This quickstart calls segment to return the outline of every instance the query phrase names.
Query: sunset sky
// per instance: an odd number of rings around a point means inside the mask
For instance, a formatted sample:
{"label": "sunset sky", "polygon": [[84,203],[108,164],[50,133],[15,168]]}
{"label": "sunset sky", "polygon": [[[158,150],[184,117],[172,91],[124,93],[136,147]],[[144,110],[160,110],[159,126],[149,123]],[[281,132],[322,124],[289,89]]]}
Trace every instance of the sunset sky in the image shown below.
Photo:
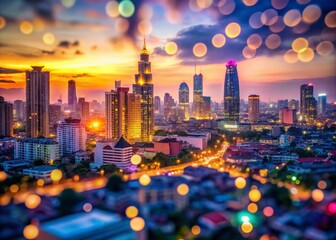
{"label": "sunset sky", "polygon": [[[238,61],[238,71],[240,82],[241,98],[247,99],[249,94],[259,94],[262,101],[299,98],[299,86],[303,83],[313,83],[315,87],[315,94],[326,92],[328,102],[336,100],[336,58],[335,54],[336,34],[336,1],[324,0],[170,0],[128,0],[118,1],[96,0],[0,0],[0,93],[6,100],[25,99],[25,70],[29,70],[31,65],[43,65],[51,74],[51,104],[62,95],[63,102],[67,102],[67,81],[73,78],[77,83],[77,97],[85,96],[87,100],[104,100],[104,92],[114,88],[114,80],[121,80],[124,86],[131,87],[137,68],[137,63],[145,35],[152,65],[154,93],[163,99],[164,92],[168,92],[177,100],[178,87],[183,80],[188,83],[191,93],[195,59],[197,61],[197,72],[201,71],[204,77],[204,93],[216,101],[221,101],[223,97],[225,62],[231,59]],[[206,44],[206,50],[197,48],[193,51],[194,45],[198,43]],[[168,47],[170,42],[176,43],[177,51]]]}

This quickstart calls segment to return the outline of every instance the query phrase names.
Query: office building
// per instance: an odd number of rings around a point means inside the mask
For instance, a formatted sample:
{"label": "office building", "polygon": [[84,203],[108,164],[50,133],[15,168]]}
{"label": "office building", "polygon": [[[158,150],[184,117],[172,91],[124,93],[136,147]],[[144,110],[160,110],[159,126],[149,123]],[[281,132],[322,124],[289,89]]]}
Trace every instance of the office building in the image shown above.
{"label": "office building", "polygon": [[94,151],[94,162],[99,166],[103,165],[104,164],[113,164],[117,166],[119,168],[125,169],[131,166],[131,162],[130,160],[133,155],[132,148],[132,146],[122,137],[117,141],[113,141],[97,142]]}
{"label": "office building", "polygon": [[235,61],[231,60],[227,62],[226,66],[226,70],[224,86],[224,120],[227,122],[237,124],[239,121],[240,98],[239,83],[237,68],[237,65]]}
{"label": "office building", "polygon": [[288,99],[283,99],[285,100],[278,100],[278,105],[277,105],[279,110],[283,108],[288,107],[288,103],[289,105]]}
{"label": "office building", "polygon": [[259,109],[260,102],[260,98],[259,95],[250,95],[248,98],[248,114],[249,122],[252,123],[257,123],[259,120],[260,107]]}
{"label": "office building", "polygon": [[327,95],[324,93],[320,93],[318,96],[318,114],[323,115],[325,113],[327,104]]}
{"label": "office building", "polygon": [[17,139],[14,146],[14,158],[17,159],[27,161],[33,161],[37,159],[41,159],[49,162],[54,160],[58,160],[60,158],[59,149],[59,144],[55,141],[53,139],[47,138],[28,138],[24,139]]}
{"label": "office building", "polygon": [[281,109],[280,110],[279,114],[280,122],[283,124],[295,124],[297,121],[296,114],[296,110],[291,109],[291,108],[286,107]]}
{"label": "office building", "polygon": [[298,112],[299,108],[299,101],[294,99],[290,100],[288,103],[288,107],[293,110],[297,110]]}
{"label": "office building", "polygon": [[36,137],[40,136],[49,137],[49,106],[50,102],[49,98],[50,96],[49,77],[50,73],[47,71],[43,71],[43,66],[32,66],[33,70],[29,71],[26,71],[26,127],[27,137]]}
{"label": "office building", "polygon": [[314,90],[313,84],[302,84],[300,88],[300,114],[302,115],[303,119],[306,123],[314,123],[315,120],[317,115],[317,102],[313,95],[313,88]]}
{"label": "office building", "polygon": [[202,99],[202,113],[201,118],[204,119],[211,119],[211,97],[207,96],[203,96]]}
{"label": "office building", "polygon": [[141,105],[141,141],[146,142],[151,142],[153,137],[154,129],[154,114],[153,93],[154,95],[153,89],[151,68],[151,64],[149,61],[149,53],[146,47],[146,43],[144,40],[144,44],[140,56],[140,61],[138,61],[138,72],[135,76],[135,84],[133,84],[133,93],[139,95],[140,95]]}
{"label": "office building", "polygon": [[0,96],[0,136],[12,136],[13,134],[13,104],[5,101],[4,98],[5,97]]}
{"label": "office building", "polygon": [[14,120],[16,120],[21,121],[25,119],[25,103],[21,100],[15,100],[14,103],[13,110],[13,114]]}
{"label": "office building", "polygon": [[184,121],[189,120],[190,115],[189,114],[189,88],[186,82],[184,82],[180,84],[179,91],[179,119],[183,120]]}
{"label": "office building", "polygon": [[161,114],[161,100],[159,96],[155,96],[154,99],[154,113],[157,114]]}
{"label": "office building", "polygon": [[86,148],[86,136],[85,125],[81,123],[81,119],[76,119],[68,118],[58,124],[57,129],[57,140],[59,144],[60,154],[62,156],[69,155],[78,151],[87,149]]}
{"label": "office building", "polygon": [[175,108],[176,104],[173,98],[169,93],[165,93],[164,98],[164,120],[167,121],[174,121],[175,119]]}
{"label": "office building", "polygon": [[141,103],[140,96],[132,93],[128,93],[128,121],[127,119],[128,124],[128,128],[127,139],[130,143],[134,143],[141,140]]}
{"label": "office building", "polygon": [[74,112],[76,111],[77,98],[76,93],[76,82],[73,80],[69,80],[68,83],[68,109]]}
{"label": "office building", "polygon": [[90,106],[89,102],[86,102],[84,97],[80,97],[78,100],[77,109],[77,111],[79,115],[82,120],[87,120],[90,116]]}
{"label": "office building", "polygon": [[203,93],[203,76],[200,72],[200,74],[196,74],[196,71],[193,77],[193,88],[194,86],[193,93],[193,117],[197,119],[202,119],[202,115],[203,115],[202,111]]}

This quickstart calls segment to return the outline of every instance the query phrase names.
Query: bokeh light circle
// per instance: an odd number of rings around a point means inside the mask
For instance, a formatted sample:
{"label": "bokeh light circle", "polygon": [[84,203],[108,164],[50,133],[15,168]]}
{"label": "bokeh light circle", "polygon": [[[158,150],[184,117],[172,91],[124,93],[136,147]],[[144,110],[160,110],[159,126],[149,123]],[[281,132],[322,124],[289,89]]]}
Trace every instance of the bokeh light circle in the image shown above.
{"label": "bokeh light circle", "polygon": [[249,48],[254,49],[258,49],[262,44],[262,39],[260,35],[258,34],[253,34],[249,36],[247,40],[247,44]]}
{"label": "bokeh light circle", "polygon": [[332,11],[328,13],[325,18],[325,24],[330,28],[336,28],[336,11]]}
{"label": "bokeh light circle", "polygon": [[251,191],[250,189],[249,195],[249,199],[253,202],[258,202],[261,198],[261,194],[259,190],[257,189],[252,189]]}
{"label": "bokeh light circle", "polygon": [[313,60],[314,56],[314,52],[311,48],[307,48],[305,51],[301,52],[298,53],[298,57],[300,61],[305,62],[309,62]]}
{"label": "bokeh light circle", "polygon": [[195,235],[199,235],[201,233],[201,229],[198,225],[194,225],[191,229],[192,234]]}
{"label": "bokeh light circle", "polygon": [[152,30],[152,25],[150,21],[146,20],[143,20],[138,23],[138,30],[141,35],[147,35],[151,34]]}
{"label": "bokeh light circle", "polygon": [[54,34],[47,32],[49,33],[45,33],[43,36],[43,42],[46,44],[51,45],[55,42],[55,38]]}
{"label": "bokeh light circle", "polygon": [[152,5],[146,4],[144,4],[139,8],[138,15],[141,19],[148,20],[150,20],[153,16],[153,10],[151,6]]}
{"label": "bokeh light circle", "polygon": [[54,171],[53,169],[50,175],[51,180],[55,182],[57,182],[61,180],[62,178],[62,171],[58,169],[54,169]]}
{"label": "bokeh light circle", "polygon": [[[327,56],[331,55],[334,51],[334,46],[332,42],[328,41],[323,41],[319,43],[316,48],[317,53],[321,56]],[[321,182],[320,180],[319,184]]]}
{"label": "bokeh light circle", "polygon": [[296,63],[298,60],[298,54],[293,50],[291,49],[289,50],[285,53],[284,58],[287,63]]}
{"label": "bokeh light circle", "polygon": [[129,21],[127,19],[121,18],[117,18],[115,21],[115,29],[118,33],[122,34],[126,32],[128,30],[129,26]]}
{"label": "bokeh light circle", "polygon": [[128,18],[132,16],[135,10],[134,3],[133,5],[132,1],[128,0],[124,0],[120,2],[118,8],[120,15],[122,15],[124,17]]}
{"label": "bokeh light circle", "polygon": [[280,15],[277,20],[273,25],[269,26],[270,30],[275,33],[278,33],[282,31],[286,26],[283,21],[283,19]]}
{"label": "bokeh light circle", "polygon": [[139,178],[139,180],[140,184],[144,186],[146,186],[150,184],[151,180],[152,179],[148,176],[150,175],[144,174]]}
{"label": "bokeh light circle", "polygon": [[85,203],[83,206],[83,210],[86,212],[91,212],[93,207],[92,208],[92,204],[90,203]]}
{"label": "bokeh light circle", "polygon": [[277,34],[272,34],[268,36],[265,41],[265,45],[270,49],[274,49],[278,48],[281,44],[281,37]]}
{"label": "bokeh light circle", "polygon": [[323,190],[327,188],[327,184],[326,181],[322,180],[321,179],[318,183],[318,187]]}
{"label": "bokeh light circle", "polygon": [[205,56],[205,55],[207,52],[207,46],[203,43],[196,43],[193,48],[193,52],[196,57],[201,57]]}
{"label": "bokeh light circle", "polygon": [[7,178],[7,173],[4,171],[0,171],[0,182],[5,181]]}
{"label": "bokeh light circle", "polygon": [[273,7],[274,8],[278,10],[282,9],[286,7],[289,1],[290,0],[272,0],[271,3]]}
{"label": "bokeh light circle", "polygon": [[140,155],[136,154],[134,154],[131,158],[131,163],[135,165],[137,165],[141,163],[142,159],[142,157]]}
{"label": "bokeh light circle", "polygon": [[249,18],[249,24],[253,29],[257,29],[263,26],[263,23],[261,21],[262,12],[256,12],[252,14]]}
{"label": "bokeh light circle", "polygon": [[295,39],[292,43],[292,48],[294,51],[300,53],[298,52],[303,52],[307,49],[309,44],[307,40],[304,38],[299,38]]}
{"label": "bokeh light circle", "polygon": [[188,185],[183,183],[184,184],[180,184],[177,188],[177,192],[178,194],[183,196],[187,195],[189,191],[189,187]]}
{"label": "bokeh light circle", "polygon": [[34,209],[39,206],[40,202],[41,204],[41,200],[40,196],[39,196],[35,194],[30,194],[25,200],[25,206],[30,209]]}
{"label": "bokeh light circle", "polygon": [[4,17],[0,16],[0,29],[4,28],[6,24],[6,21]]}
{"label": "bokeh light circle", "polygon": [[213,46],[217,48],[220,48],[224,46],[226,42],[226,39],[224,35],[222,34],[217,34],[213,36],[212,41]]}
{"label": "bokeh light circle", "polygon": [[315,202],[319,202],[323,201],[324,197],[324,192],[322,190],[318,189],[314,189],[312,192],[312,198]]}
{"label": "bokeh light circle", "polygon": [[235,38],[239,36],[241,32],[241,28],[239,24],[235,22],[231,22],[233,23],[228,24],[225,29],[225,31],[226,35],[230,38]]}
{"label": "bokeh light circle", "polygon": [[304,5],[302,4],[306,4],[310,2],[312,0],[297,0],[298,3]]}
{"label": "bokeh light circle", "polygon": [[261,22],[265,25],[269,26],[275,23],[276,23],[276,22],[278,18],[278,14],[276,10],[272,9],[268,9],[264,11],[261,16]]}
{"label": "bokeh light circle", "polygon": [[273,216],[274,212],[273,208],[269,206],[267,206],[263,209],[263,213],[266,217],[270,217]]}
{"label": "bokeh light circle", "polygon": [[76,2],[76,0],[61,0],[62,5],[67,8],[71,8]]}
{"label": "bokeh light circle", "polygon": [[315,5],[310,5],[306,7],[302,13],[302,19],[307,23],[313,23],[317,21],[321,16],[321,10],[319,6]]}
{"label": "bokeh light circle", "polygon": [[143,229],[145,226],[145,222],[143,218],[139,217],[134,217],[136,218],[131,219],[130,224],[131,229],[134,231],[139,231],[143,230]]}
{"label": "bokeh light circle", "polygon": [[246,184],[246,180],[242,177],[237,177],[239,178],[236,178],[234,183],[235,183],[236,188],[241,189],[245,188]]}
{"label": "bokeh light circle", "polygon": [[118,10],[119,5],[118,2],[113,0],[114,1],[110,1],[106,4],[105,8],[105,12],[106,10],[107,15],[113,18],[114,18],[118,16],[119,16],[119,8]]}
{"label": "bokeh light circle", "polygon": [[24,21],[20,23],[20,30],[22,33],[27,35],[32,33],[33,31],[33,27],[32,23],[31,23],[28,21]]}
{"label": "bokeh light circle", "polygon": [[255,5],[258,1],[259,0],[243,0],[243,3],[247,6],[251,6]]}
{"label": "bokeh light circle", "polygon": [[247,59],[249,59],[255,57],[256,53],[256,49],[253,49],[248,46],[244,47],[244,48],[242,52],[243,56]]}
{"label": "bokeh light circle", "polygon": [[125,213],[128,218],[130,218],[130,219],[138,216],[138,209],[134,206],[130,206],[126,208]]}
{"label": "bokeh light circle", "polygon": [[218,4],[218,9],[220,13],[224,15],[228,15],[232,13],[235,9],[236,5],[234,0],[221,0]]}
{"label": "bokeh light circle", "polygon": [[202,9],[204,9],[208,8],[212,5],[213,1],[214,0],[196,0],[197,5]]}
{"label": "bokeh light circle", "polygon": [[249,222],[244,222],[241,226],[241,228],[242,232],[247,234],[248,233],[252,232],[253,229],[253,225]]}
{"label": "bokeh light circle", "polygon": [[177,50],[178,52],[178,47],[176,43],[171,41],[172,42],[167,42],[165,46],[165,50],[167,54],[172,55],[176,54]]}
{"label": "bokeh light circle", "polygon": [[33,239],[37,238],[39,234],[39,230],[37,226],[30,224],[31,225],[27,225],[24,229],[23,232],[23,236],[27,239]]}
{"label": "bokeh light circle", "polygon": [[293,27],[299,24],[301,20],[301,14],[298,10],[294,9],[291,9],[293,10],[289,10],[285,15],[284,18],[284,22],[287,26],[292,27]]}
{"label": "bokeh light circle", "polygon": [[250,203],[247,208],[247,210],[251,213],[256,213],[258,211],[258,207],[256,203]]}

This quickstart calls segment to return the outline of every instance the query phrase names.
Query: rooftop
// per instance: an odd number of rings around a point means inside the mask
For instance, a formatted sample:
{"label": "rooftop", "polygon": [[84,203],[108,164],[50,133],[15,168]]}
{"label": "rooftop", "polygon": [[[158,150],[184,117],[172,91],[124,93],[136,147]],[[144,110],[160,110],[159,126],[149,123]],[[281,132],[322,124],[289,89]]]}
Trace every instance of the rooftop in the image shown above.
{"label": "rooftop", "polygon": [[121,137],[117,143],[116,142],[115,148],[128,148],[133,146],[127,142],[122,135]]}

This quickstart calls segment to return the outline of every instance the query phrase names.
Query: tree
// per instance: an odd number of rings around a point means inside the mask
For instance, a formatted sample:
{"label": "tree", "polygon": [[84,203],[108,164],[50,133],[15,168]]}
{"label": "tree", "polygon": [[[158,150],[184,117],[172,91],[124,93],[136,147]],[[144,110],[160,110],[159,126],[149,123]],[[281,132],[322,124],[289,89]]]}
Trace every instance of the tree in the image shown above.
{"label": "tree", "polygon": [[276,203],[281,206],[286,208],[290,208],[292,206],[292,202],[288,189],[284,187],[277,187],[276,185],[272,185],[272,187],[265,193],[264,197],[268,198],[267,197],[275,199]]}
{"label": "tree", "polygon": [[33,166],[41,166],[46,165],[46,162],[42,159],[35,159],[33,162]]}
{"label": "tree", "polygon": [[157,129],[154,133],[154,135],[159,136],[166,136],[167,135],[167,131],[160,129],[158,131]]}
{"label": "tree", "polygon": [[119,174],[114,174],[110,176],[106,185],[106,189],[113,192],[119,192],[123,190],[124,188],[125,183],[124,182]]}
{"label": "tree", "polygon": [[79,203],[84,200],[84,198],[72,189],[68,188],[66,189],[64,189],[62,193],[58,196],[59,204],[59,211],[61,215],[66,215],[72,213],[73,210],[75,206]]}
{"label": "tree", "polygon": [[107,165],[102,165],[99,169],[99,171],[103,170],[105,173],[110,174],[118,171],[118,167],[117,169],[116,165],[112,164],[105,164]]}

